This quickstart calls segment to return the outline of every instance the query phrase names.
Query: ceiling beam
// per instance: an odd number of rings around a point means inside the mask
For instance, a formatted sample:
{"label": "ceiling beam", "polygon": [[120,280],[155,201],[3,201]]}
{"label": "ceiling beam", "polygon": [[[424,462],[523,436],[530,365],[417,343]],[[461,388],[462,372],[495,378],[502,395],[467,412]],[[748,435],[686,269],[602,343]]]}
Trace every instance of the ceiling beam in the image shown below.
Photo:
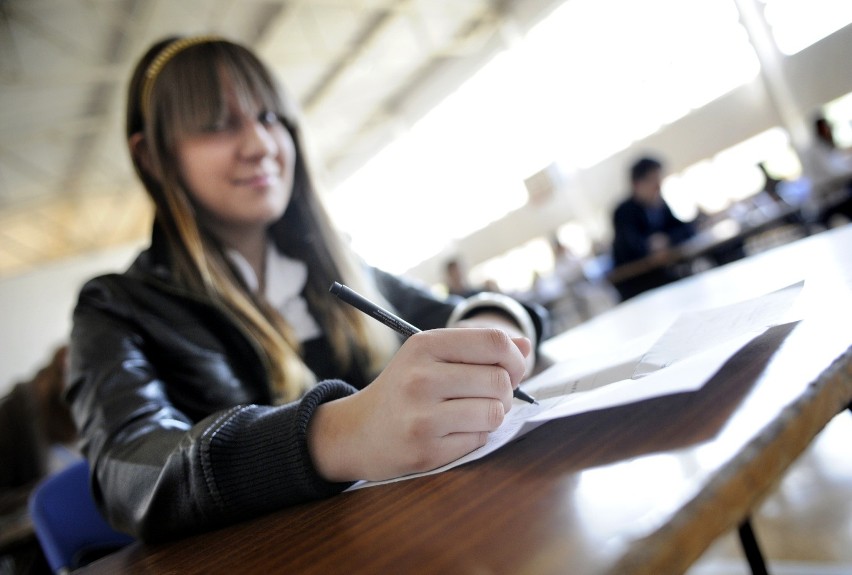
{"label": "ceiling beam", "polygon": [[[0,166],[12,169],[22,176],[35,181],[39,185],[44,188],[46,195],[48,193],[52,184],[56,181],[58,174],[49,171],[17,153],[10,150],[4,147],[0,147]],[[0,207],[6,202],[5,194],[0,190]],[[2,181],[2,174],[0,174],[0,181]]]}
{"label": "ceiling beam", "polygon": [[[116,83],[96,83],[92,88],[90,107],[98,109],[106,120],[101,127],[93,133],[81,134],[73,148],[78,151],[73,160],[66,165],[64,176],[64,189],[73,194],[81,192],[85,177],[112,136],[109,131],[116,128],[109,120],[120,116],[120,111],[123,107],[123,87]],[[139,47],[147,37],[149,27],[160,0],[133,1],[128,8],[131,12],[123,19],[114,17],[108,58],[113,64],[125,66],[143,48]]]}
{"label": "ceiling beam", "polygon": [[145,194],[139,191],[126,189],[115,192],[91,194],[75,198],[55,198],[29,202],[27,206],[3,211],[0,215],[0,277],[20,272],[27,268],[80,253],[143,240],[150,230],[153,209]]}
{"label": "ceiling beam", "polygon": [[26,3],[17,3],[10,8],[5,10],[6,17],[10,23],[14,23],[28,29],[59,50],[64,54],[76,60],[85,61],[96,61],[99,55],[92,52],[81,44],[76,35],[70,35],[64,30],[49,26],[28,11]]}
{"label": "ceiling beam", "polygon": [[[17,145],[45,140],[54,140],[67,137],[72,137],[99,132],[105,129],[109,123],[109,119],[103,115],[79,117],[71,118],[61,122],[56,122],[48,125],[42,124],[35,126],[13,126],[4,128],[4,141],[13,142]],[[0,146],[0,161],[8,151]],[[110,124],[110,128],[114,127]]]}
{"label": "ceiling beam", "polygon": [[386,7],[377,11],[364,21],[351,50],[349,50],[328,67],[325,73],[308,93],[301,104],[307,112],[319,106],[324,98],[332,91],[335,85],[348,69],[352,65],[361,58],[372,45],[401,13],[400,8],[409,4],[411,0],[395,0]]}
{"label": "ceiling beam", "polygon": [[[400,128],[411,126],[456,86],[466,80],[492,56],[509,45],[566,0],[492,0],[484,9],[461,26],[453,41],[433,54],[433,58],[405,83],[379,103],[372,114],[365,119],[351,137],[342,140],[336,150],[326,156],[324,166],[329,182],[332,187],[346,178],[363,165],[368,157],[359,141],[368,138],[373,139],[371,149],[379,150],[391,135],[399,134]],[[396,128],[377,138],[374,132],[375,126],[391,123]],[[350,150],[359,150],[359,154],[354,158]]]}
{"label": "ceiling beam", "polygon": [[39,69],[29,68],[4,83],[4,89],[13,89],[34,90],[63,88],[71,86],[85,85],[100,82],[120,83],[126,80],[127,71],[126,66],[114,64],[99,64],[85,65],[89,62],[81,62],[82,65],[71,70],[45,72]]}
{"label": "ceiling beam", "polygon": [[[352,161],[350,150],[359,149],[358,141],[369,135],[375,127],[389,122],[398,127],[411,125],[417,119],[409,117],[404,122],[398,111],[415,95],[422,95],[425,85],[434,83],[442,77],[451,66],[465,60],[478,67],[503,44],[501,39],[496,42],[492,39],[503,24],[503,4],[491,2],[460,25],[452,40],[443,46],[436,47],[428,61],[407,81],[378,103],[373,112],[361,122],[350,138],[343,140],[336,151],[326,156],[325,167],[333,184],[342,180],[359,167],[368,158],[361,156]],[[431,104],[435,103],[450,90],[444,88]],[[427,109],[422,109],[415,115],[419,118]],[[472,35],[480,39],[475,43],[471,42]],[[398,129],[389,133],[398,133]]]}

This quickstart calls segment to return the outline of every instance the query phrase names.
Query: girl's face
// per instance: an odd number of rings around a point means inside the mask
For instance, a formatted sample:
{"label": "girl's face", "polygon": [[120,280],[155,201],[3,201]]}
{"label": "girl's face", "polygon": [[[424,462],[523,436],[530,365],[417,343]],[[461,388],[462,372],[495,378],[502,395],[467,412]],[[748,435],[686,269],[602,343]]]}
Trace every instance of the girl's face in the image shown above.
{"label": "girl's face", "polygon": [[296,160],[295,144],[289,132],[273,112],[261,109],[242,109],[232,88],[226,88],[227,109],[225,117],[195,133],[184,136],[177,141],[177,153],[180,171],[184,183],[199,208],[200,215],[213,230],[225,234],[262,230],[282,215],[290,201]]}

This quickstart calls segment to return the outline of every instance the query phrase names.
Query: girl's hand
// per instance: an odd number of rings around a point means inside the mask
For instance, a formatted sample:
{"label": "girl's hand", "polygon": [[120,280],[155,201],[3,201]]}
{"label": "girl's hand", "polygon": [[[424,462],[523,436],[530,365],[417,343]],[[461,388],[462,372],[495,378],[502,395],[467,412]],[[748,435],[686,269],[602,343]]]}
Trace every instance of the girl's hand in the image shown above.
{"label": "girl's hand", "polygon": [[329,481],[380,480],[433,469],[452,461],[485,444],[488,434],[499,427],[512,404],[512,391],[525,375],[525,359],[531,352],[530,341],[524,338],[511,338],[504,330],[489,328],[429,330],[415,335],[407,340],[377,379],[365,389],[351,396],[324,404],[316,410],[308,430],[308,443],[313,462],[320,475]]}
{"label": "girl's hand", "polygon": [[[497,328],[507,332],[513,341],[523,339],[529,345],[529,341],[525,336],[520,327],[512,320],[504,314],[489,311],[476,314],[457,323],[455,327],[464,328]],[[524,352],[525,360],[525,376],[533,375],[536,365],[536,354]]]}

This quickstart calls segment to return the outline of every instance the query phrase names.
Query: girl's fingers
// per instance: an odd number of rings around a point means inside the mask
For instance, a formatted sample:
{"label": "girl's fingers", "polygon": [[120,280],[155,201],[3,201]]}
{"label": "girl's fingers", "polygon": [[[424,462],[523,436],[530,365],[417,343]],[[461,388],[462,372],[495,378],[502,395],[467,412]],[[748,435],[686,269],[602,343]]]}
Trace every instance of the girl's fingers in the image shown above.
{"label": "girl's fingers", "polygon": [[434,408],[431,412],[413,420],[410,429],[413,439],[443,438],[457,433],[482,432],[486,433],[496,430],[502,423],[507,411],[502,401],[496,399],[480,398],[468,398],[444,401]]}
{"label": "girl's fingers", "polygon": [[487,432],[461,432],[446,436],[441,439],[441,448],[447,462],[455,461],[457,459],[486,444],[488,437]]}
{"label": "girl's fingers", "polygon": [[511,408],[513,384],[509,374],[505,369],[497,365],[481,365],[436,363],[431,371],[430,380],[422,383],[419,391],[424,394],[433,394],[437,400],[456,400],[464,398],[477,398],[498,400],[502,403],[506,412]]}
{"label": "girl's fingers", "polygon": [[432,330],[411,336],[375,381],[359,393],[323,404],[315,413],[308,433],[311,453],[318,471],[328,480],[382,479],[435,468],[452,461],[485,444],[488,434],[500,426],[512,405],[512,390],[524,376],[525,356],[529,354],[529,342],[521,337],[513,341],[503,330],[486,328]]}
{"label": "girl's fingers", "polygon": [[524,337],[511,337],[512,341],[518,348],[524,358],[528,358],[532,352],[532,342],[528,338]]}
{"label": "girl's fingers", "polygon": [[525,358],[518,346],[504,331],[494,328],[466,328],[464,329],[446,329],[430,330],[413,336],[405,343],[416,353],[428,353],[435,361],[451,363],[486,365],[498,365],[507,371],[514,387],[520,382],[525,372]]}

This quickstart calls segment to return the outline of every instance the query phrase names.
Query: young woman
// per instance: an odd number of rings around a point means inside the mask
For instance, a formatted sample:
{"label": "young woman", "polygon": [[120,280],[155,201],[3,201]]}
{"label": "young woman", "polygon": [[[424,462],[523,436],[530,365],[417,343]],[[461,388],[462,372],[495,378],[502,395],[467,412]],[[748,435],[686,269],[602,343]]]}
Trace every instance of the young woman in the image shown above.
{"label": "young woman", "polygon": [[[215,37],[172,38],[154,45],[140,61],[129,85],[126,130],[134,167],[157,208],[151,244],[125,273],[98,277],[84,286],[74,313],[68,395],[91,469],[94,495],[112,525],[145,540],[173,538],[342,491],[355,480],[388,478],[435,468],[481,446],[512,406],[512,392],[529,368],[542,323],[515,302],[488,298],[440,301],[419,288],[356,262],[331,226],[310,180],[295,118],[267,70],[247,48]],[[383,303],[423,330],[402,344],[391,330],[328,294],[332,281],[340,281]],[[449,323],[472,329],[445,329]]]}

